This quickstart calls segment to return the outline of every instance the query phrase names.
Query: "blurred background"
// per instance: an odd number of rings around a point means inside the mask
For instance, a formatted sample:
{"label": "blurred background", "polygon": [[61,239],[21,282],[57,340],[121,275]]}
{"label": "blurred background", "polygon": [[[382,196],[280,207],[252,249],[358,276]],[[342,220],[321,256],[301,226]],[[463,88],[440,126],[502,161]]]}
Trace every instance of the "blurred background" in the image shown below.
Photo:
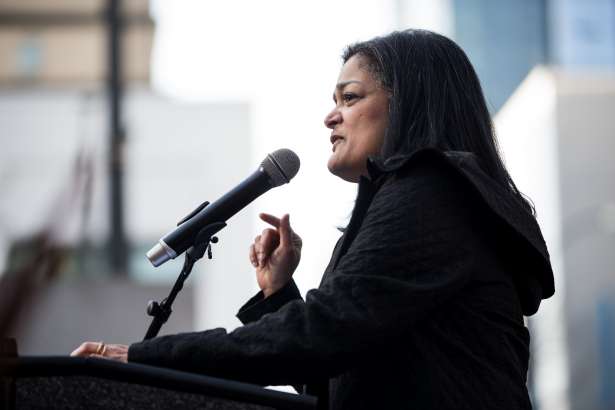
{"label": "blurred background", "polygon": [[352,210],[356,187],[329,175],[325,165],[331,149],[323,118],[332,107],[331,94],[339,71],[343,46],[397,29],[426,28],[452,37],[466,51],[479,74],[495,123],[503,156],[518,187],[534,201],[556,274],[556,296],[542,303],[540,312],[529,319],[533,352],[528,383],[536,409],[615,409],[615,160],[615,0],[319,0],[305,1],[195,0],[0,0],[0,335],[16,337],[21,355],[66,355],[85,339],[127,344],[142,339],[150,320],[145,311],[147,300],[166,297],[181,268],[182,257],[153,269],[144,253],[200,202],[216,199],[251,173],[268,152],[284,147],[294,150],[303,161],[298,176],[288,185],[274,189],[232,218],[213,249],[213,259],[198,263],[161,334],[240,325],[234,313],[258,289],[247,257],[249,244],[264,227],[257,212],[290,213],[292,226],[304,239],[303,259],[295,277],[302,292],[317,286],[332,249]]}

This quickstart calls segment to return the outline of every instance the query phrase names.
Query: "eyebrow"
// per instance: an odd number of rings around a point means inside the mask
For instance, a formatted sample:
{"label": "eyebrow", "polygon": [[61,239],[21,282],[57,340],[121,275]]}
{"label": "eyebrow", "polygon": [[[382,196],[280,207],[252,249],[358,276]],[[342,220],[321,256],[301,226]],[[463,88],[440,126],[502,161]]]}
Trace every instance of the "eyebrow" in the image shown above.
{"label": "eyebrow", "polygon": [[[361,84],[361,82],[357,80],[351,80],[342,82],[336,84],[336,89],[338,90],[342,90],[346,85],[354,83]],[[336,101],[335,91],[333,94],[333,100]]]}
{"label": "eyebrow", "polygon": [[348,80],[350,81],[346,81],[338,83],[337,82],[336,89],[341,89],[345,87],[347,85],[353,83],[357,83],[361,84],[361,82],[356,80]]}

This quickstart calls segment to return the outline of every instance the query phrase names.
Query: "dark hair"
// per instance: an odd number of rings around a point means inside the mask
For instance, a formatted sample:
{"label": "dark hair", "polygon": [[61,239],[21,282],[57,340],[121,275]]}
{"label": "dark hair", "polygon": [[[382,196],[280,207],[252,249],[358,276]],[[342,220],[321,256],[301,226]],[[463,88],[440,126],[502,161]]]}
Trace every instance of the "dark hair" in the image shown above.
{"label": "dark hair", "polygon": [[362,56],[367,69],[385,90],[390,91],[389,108],[389,122],[380,156],[385,160],[395,155],[408,154],[422,148],[432,147],[442,150],[467,151],[475,155],[486,172],[502,186],[514,195],[528,211],[535,215],[534,207],[518,190],[507,171],[500,156],[492,123],[479,80],[467,56],[457,44],[444,36],[425,30],[405,30],[348,46],[342,56],[344,63],[354,55]]}

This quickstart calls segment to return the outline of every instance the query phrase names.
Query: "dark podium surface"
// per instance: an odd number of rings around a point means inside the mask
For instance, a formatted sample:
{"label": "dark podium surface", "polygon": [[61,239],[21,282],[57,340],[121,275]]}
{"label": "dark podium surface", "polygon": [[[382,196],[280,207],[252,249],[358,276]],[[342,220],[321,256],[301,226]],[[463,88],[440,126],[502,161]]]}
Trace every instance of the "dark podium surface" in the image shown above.
{"label": "dark podium surface", "polygon": [[259,386],[168,369],[132,363],[121,363],[104,359],[86,358],[60,357],[34,357],[0,358],[0,376],[2,384],[0,409],[155,409],[238,409],[253,410],[276,409],[317,409],[317,399],[312,396],[292,394],[269,390]]}

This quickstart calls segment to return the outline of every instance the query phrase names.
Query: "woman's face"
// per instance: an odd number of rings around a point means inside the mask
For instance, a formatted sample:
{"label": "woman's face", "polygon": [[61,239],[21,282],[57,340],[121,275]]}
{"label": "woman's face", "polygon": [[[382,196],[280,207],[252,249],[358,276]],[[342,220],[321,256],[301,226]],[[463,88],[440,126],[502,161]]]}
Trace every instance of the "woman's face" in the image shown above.
{"label": "woman's face", "polygon": [[383,89],[367,70],[366,62],[362,56],[354,55],[344,64],[339,75],[333,98],[336,106],[325,118],[324,122],[326,126],[332,130],[330,138],[332,145],[332,154],[328,161],[328,167],[331,173],[345,180],[352,182],[358,182],[360,175],[367,175],[366,163],[367,157],[378,153],[383,142],[386,128],[388,124],[388,103],[389,93]]}

